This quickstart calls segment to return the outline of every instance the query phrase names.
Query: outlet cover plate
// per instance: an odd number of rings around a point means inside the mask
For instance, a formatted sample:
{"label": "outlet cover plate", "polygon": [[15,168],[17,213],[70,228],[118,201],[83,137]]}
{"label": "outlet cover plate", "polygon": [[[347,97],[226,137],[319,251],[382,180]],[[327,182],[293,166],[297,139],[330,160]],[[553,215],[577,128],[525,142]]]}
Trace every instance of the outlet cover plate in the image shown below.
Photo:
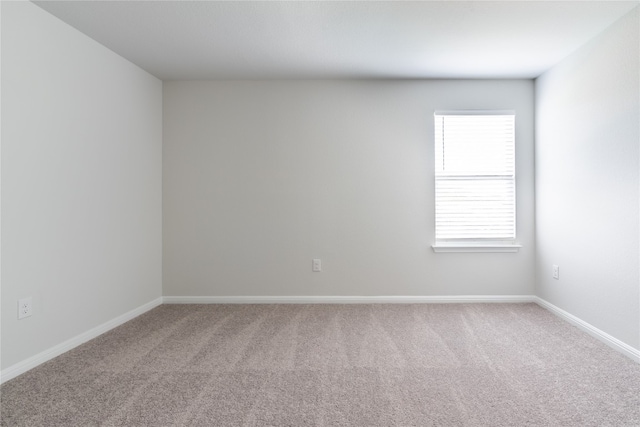
{"label": "outlet cover plate", "polygon": [[32,297],[27,297],[29,298],[25,298],[18,300],[18,319],[22,319],[28,317],[32,315]]}

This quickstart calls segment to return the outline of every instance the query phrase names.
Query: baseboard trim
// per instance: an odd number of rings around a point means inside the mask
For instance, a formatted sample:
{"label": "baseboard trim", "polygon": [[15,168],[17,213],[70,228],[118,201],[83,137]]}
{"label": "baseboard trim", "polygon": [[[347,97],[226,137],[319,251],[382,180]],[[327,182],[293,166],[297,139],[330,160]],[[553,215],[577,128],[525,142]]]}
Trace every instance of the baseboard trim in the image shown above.
{"label": "baseboard trim", "polygon": [[39,365],[52,359],[94,338],[158,306],[162,304],[162,296],[154,300],[115,318],[72,338],[46,350],[25,360],[15,364],[5,369],[0,372],[0,384],[10,380],[34,368]]}
{"label": "baseboard trim", "polygon": [[158,298],[79,335],[1,371],[0,376],[0,384],[10,380],[25,372],[74,348],[162,304],[347,304],[395,303],[399,304],[422,303],[529,303],[534,302],[589,334],[619,352],[640,364],[640,350],[636,349],[539,297],[531,295],[465,295],[463,296],[198,296],[194,297],[186,296],[167,296]]}
{"label": "baseboard trim", "polygon": [[405,304],[416,303],[530,303],[534,301],[534,295],[467,295],[463,296],[167,296],[163,297],[163,303],[168,304],[356,304],[389,303]]}
{"label": "baseboard trim", "polygon": [[541,298],[536,296],[533,301],[540,306],[548,310],[562,319],[567,321],[605,344],[635,361],[640,363],[640,350],[634,348],[612,336],[577,317],[556,306]]}

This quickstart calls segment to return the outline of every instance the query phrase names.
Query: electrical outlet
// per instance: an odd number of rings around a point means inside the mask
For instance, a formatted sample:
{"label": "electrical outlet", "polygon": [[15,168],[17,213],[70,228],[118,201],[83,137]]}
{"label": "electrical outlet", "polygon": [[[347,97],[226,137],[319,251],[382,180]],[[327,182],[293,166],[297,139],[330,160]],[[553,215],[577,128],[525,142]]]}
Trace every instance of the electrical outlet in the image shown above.
{"label": "electrical outlet", "polygon": [[27,298],[19,299],[18,302],[18,319],[20,319],[31,316],[32,314],[32,299],[33,298],[29,297]]}
{"label": "electrical outlet", "polygon": [[552,265],[552,274],[554,279],[559,280],[559,266],[557,265]]}
{"label": "electrical outlet", "polygon": [[321,272],[321,259],[313,259],[312,264],[312,271],[315,272]]}

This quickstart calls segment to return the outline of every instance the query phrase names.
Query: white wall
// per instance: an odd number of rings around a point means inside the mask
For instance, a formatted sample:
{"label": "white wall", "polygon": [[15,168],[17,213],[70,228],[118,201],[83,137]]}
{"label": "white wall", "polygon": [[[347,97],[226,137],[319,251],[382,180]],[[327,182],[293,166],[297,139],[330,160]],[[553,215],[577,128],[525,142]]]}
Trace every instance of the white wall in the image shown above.
{"label": "white wall", "polygon": [[[164,245],[163,288],[164,296],[247,296],[494,295],[530,295],[534,292],[533,81],[379,81],[199,82],[164,82],[163,233]],[[517,113],[518,240],[525,247],[517,254],[434,254],[430,246],[434,237],[433,112],[438,109],[514,109]],[[323,273],[311,273],[311,258],[322,258]]]}
{"label": "white wall", "polygon": [[[2,2],[2,289],[2,369],[11,366],[161,296],[161,196],[162,82],[28,2]],[[17,321],[17,299],[33,296],[34,312],[32,317]]]}
{"label": "white wall", "polygon": [[[639,169],[640,120],[639,15],[637,8],[616,24],[536,80],[536,160],[537,295],[633,347],[640,348],[640,290]],[[554,280],[551,276],[552,263],[560,266],[560,280]]]}

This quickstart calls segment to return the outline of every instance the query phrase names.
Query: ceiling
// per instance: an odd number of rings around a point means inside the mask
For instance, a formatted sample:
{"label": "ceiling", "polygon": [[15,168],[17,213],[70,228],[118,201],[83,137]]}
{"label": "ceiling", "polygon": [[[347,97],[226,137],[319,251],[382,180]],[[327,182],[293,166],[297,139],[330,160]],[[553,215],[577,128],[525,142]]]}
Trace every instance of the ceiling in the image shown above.
{"label": "ceiling", "polygon": [[304,2],[298,1],[227,2],[205,1],[33,1],[39,6],[159,78],[165,80],[281,78],[534,78],[564,58],[639,4],[639,1],[425,1],[421,2],[381,1]]}

